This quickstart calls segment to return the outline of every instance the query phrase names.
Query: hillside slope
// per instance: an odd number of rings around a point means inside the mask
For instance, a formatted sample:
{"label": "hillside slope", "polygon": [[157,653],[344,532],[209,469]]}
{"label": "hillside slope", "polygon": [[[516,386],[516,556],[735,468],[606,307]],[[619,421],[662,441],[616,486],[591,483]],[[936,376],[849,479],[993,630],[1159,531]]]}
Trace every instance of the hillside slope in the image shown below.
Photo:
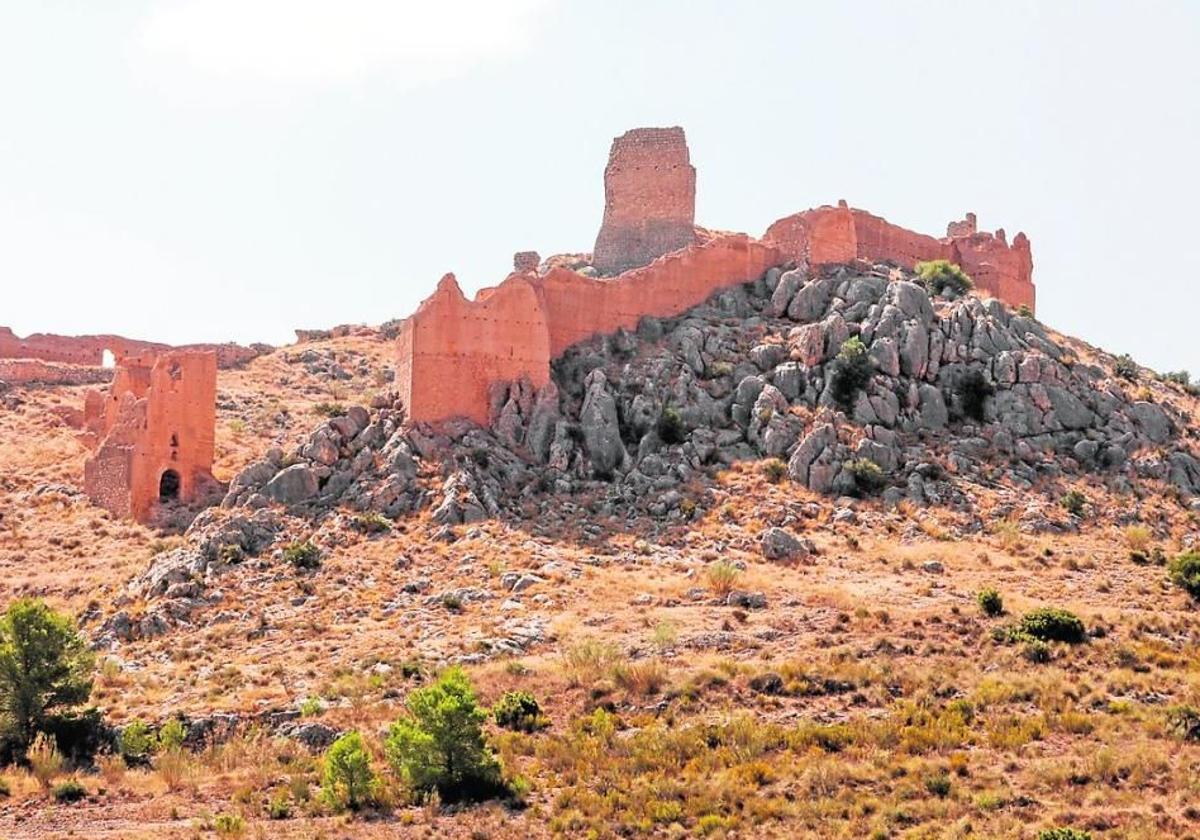
{"label": "hillside slope", "polygon": [[[94,700],[117,722],[185,715],[196,732],[258,727],[199,753],[189,782],[170,791],[159,773],[133,769],[114,782],[83,776],[93,796],[70,809],[53,805],[17,772],[0,811],[5,836],[190,836],[216,812],[241,813],[265,836],[453,836],[1034,837],[1040,828],[1069,824],[1106,839],[1196,835],[1193,783],[1200,755],[1178,707],[1198,704],[1195,604],[1169,581],[1159,560],[1189,548],[1196,533],[1196,400],[1187,390],[978,297],[933,300],[902,271],[858,264],[809,280],[777,271],[680,316],[579,345],[554,364],[554,389],[498,391],[494,426],[411,427],[387,393],[390,346],[377,333],[323,340],[276,351],[219,376],[218,477],[232,482],[228,497],[176,536],[108,519],[75,491],[84,453],[67,421],[82,398],[78,389],[13,389],[1,397],[0,438],[12,460],[0,486],[0,566],[4,599],[35,593],[78,615],[105,655]],[[342,823],[297,800],[293,819],[267,822],[266,802],[300,782],[315,786],[319,768],[294,736],[298,722],[374,734],[399,714],[407,692],[450,662],[464,663],[486,702],[513,688],[535,693],[552,725],[533,735],[488,729],[508,771],[529,779],[528,807],[518,812],[491,805],[455,813],[404,806],[381,822]],[[1086,641],[1043,644],[1007,633],[1030,609],[1067,608],[1084,621]],[[857,335],[871,367],[855,389],[836,384],[851,355],[841,349]],[[283,556],[297,542],[319,549],[320,568],[298,571]],[[1003,614],[985,615],[975,597],[990,587],[1003,596]],[[318,696],[325,711],[299,722],[295,709]]]}

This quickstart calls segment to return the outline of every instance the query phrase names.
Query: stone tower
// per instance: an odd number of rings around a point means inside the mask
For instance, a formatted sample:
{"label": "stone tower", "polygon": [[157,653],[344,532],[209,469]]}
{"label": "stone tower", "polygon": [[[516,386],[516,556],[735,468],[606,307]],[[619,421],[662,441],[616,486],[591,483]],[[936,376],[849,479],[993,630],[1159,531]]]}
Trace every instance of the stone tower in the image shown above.
{"label": "stone tower", "polygon": [[645,265],[662,255],[690,245],[695,239],[694,221],[696,172],[690,161],[683,128],[678,127],[632,129],[614,140],[604,174],[605,206],[603,221],[593,252],[593,266],[603,274],[611,275]]}

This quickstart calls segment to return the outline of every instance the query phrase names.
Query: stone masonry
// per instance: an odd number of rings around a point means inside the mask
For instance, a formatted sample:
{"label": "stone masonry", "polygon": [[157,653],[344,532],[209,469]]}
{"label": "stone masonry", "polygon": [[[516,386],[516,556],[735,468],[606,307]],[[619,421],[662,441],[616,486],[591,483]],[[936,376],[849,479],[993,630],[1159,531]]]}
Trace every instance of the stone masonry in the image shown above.
{"label": "stone masonry", "polygon": [[694,225],[696,172],[690,161],[683,128],[635,128],[614,140],[604,174],[605,202],[603,221],[593,252],[593,265],[601,274],[611,275],[642,266],[663,255],[690,245],[695,239]]}
{"label": "stone masonry", "polygon": [[156,503],[173,501],[190,502],[196,499],[213,480],[211,473],[214,449],[217,355],[213,352],[172,352],[126,357],[118,366],[108,391],[90,391],[86,399],[84,422],[87,435],[96,447],[85,465],[84,488],[91,499],[116,515],[144,521],[151,519]]}

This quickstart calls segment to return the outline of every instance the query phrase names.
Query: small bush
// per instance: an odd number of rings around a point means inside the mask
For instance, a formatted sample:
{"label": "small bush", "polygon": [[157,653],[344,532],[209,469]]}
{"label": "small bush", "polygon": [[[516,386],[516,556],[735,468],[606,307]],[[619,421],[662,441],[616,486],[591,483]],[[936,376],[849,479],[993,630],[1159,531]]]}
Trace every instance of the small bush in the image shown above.
{"label": "small bush", "polygon": [[847,411],[852,410],[857,395],[870,381],[874,371],[866,347],[858,337],[854,336],[843,342],[836,358],[831,364],[831,384],[832,394],[837,404]]}
{"label": "small bush", "polygon": [[1003,600],[999,592],[995,588],[987,587],[979,592],[976,597],[981,610],[988,616],[993,617],[1001,615],[1004,611]]}
{"label": "small bush", "polygon": [[378,789],[378,781],[372,768],[370,758],[360,734],[356,731],[350,731],[339,738],[330,746],[325,755],[322,782],[322,792],[327,804],[334,810],[357,810],[373,801]]}
{"label": "small bush", "polygon": [[925,784],[926,790],[931,794],[939,798],[944,798],[949,795],[951,788],[951,781],[948,775],[944,773],[939,773],[926,779]]}
{"label": "small bush", "polygon": [[876,494],[882,489],[886,482],[882,469],[873,461],[867,458],[859,458],[847,462],[844,467],[854,479],[856,496],[868,496]]}
{"label": "small bush", "polygon": [[118,744],[119,752],[128,767],[134,767],[147,764],[155,746],[155,742],[149,727],[143,720],[133,720],[121,731]]}
{"label": "small bush", "polygon": [[326,417],[332,417],[341,416],[346,414],[345,406],[339,403],[333,402],[320,402],[313,406],[312,411],[316,414]]}
{"label": "small bush", "polygon": [[308,541],[297,541],[289,544],[284,548],[283,553],[284,560],[296,569],[309,570],[318,568],[321,563],[321,552],[317,546]]}
{"label": "small bush", "polygon": [[787,467],[786,463],[775,457],[764,462],[762,466],[762,473],[771,484],[779,483],[787,474]]}
{"label": "small bush", "polygon": [[269,801],[267,807],[267,813],[269,818],[273,820],[281,820],[288,819],[291,815],[291,803],[288,791],[284,790],[280,790],[273,795]]}
{"label": "small bush", "polygon": [[672,407],[665,407],[659,417],[656,426],[658,436],[666,445],[677,445],[684,442],[687,434],[679,411]]}
{"label": "small bush", "polygon": [[1070,828],[1057,827],[1040,831],[1037,836],[1037,840],[1091,840],[1091,835],[1089,832]]}
{"label": "small bush", "polygon": [[451,667],[433,684],[413,691],[405,702],[409,716],[393,722],[385,742],[385,752],[390,764],[412,789],[422,794],[437,793],[443,802],[476,801],[493,798],[506,792],[501,780],[499,763],[486,744],[481,727],[487,715],[479,706],[469,679],[461,668]]}
{"label": "small bush", "polygon": [[1124,531],[1124,536],[1126,544],[1131,551],[1145,553],[1149,546],[1152,538],[1152,533],[1149,527],[1139,524],[1133,524],[1126,527]]}
{"label": "small bush", "polygon": [[1113,370],[1116,375],[1131,382],[1136,382],[1139,375],[1139,367],[1135,361],[1127,354],[1123,354],[1114,358]]}
{"label": "small bush", "polygon": [[668,681],[668,673],[666,667],[660,661],[653,659],[648,659],[643,661],[617,665],[613,671],[613,679],[621,688],[633,695],[649,696],[657,694],[661,691]]}
{"label": "small bush", "polygon": [[1017,626],[1017,632],[1024,637],[1046,641],[1059,641],[1074,644],[1085,641],[1086,633],[1084,624],[1076,615],[1065,609],[1045,607],[1032,610],[1023,616]]}
{"label": "small bush", "polygon": [[562,654],[564,672],[571,685],[585,685],[595,682],[617,660],[619,653],[613,645],[590,638],[575,642],[565,649]]}
{"label": "small bush", "polygon": [[181,749],[186,738],[187,728],[179,718],[172,718],[160,728],[157,739],[158,748],[164,751],[173,751]]}
{"label": "small bush", "polygon": [[947,260],[939,259],[915,264],[916,278],[932,296],[960,297],[974,288],[973,280],[958,265]]}
{"label": "small bush", "polygon": [[959,406],[963,416],[978,422],[984,422],[986,401],[995,393],[995,388],[981,371],[972,369],[959,378],[956,384],[956,393]]}
{"label": "small bush", "polygon": [[11,788],[7,779],[0,777],[0,798],[8,798],[11,794]]}
{"label": "small bush", "polygon": [[726,560],[719,560],[710,564],[705,570],[705,574],[709,587],[715,595],[722,597],[727,596],[734,588],[741,574],[741,570],[734,564]]}
{"label": "small bush", "polygon": [[1061,503],[1065,510],[1071,515],[1078,518],[1083,516],[1088,501],[1086,496],[1079,490],[1073,489],[1064,494],[1061,500]]}
{"label": "small bush", "polygon": [[74,779],[70,779],[61,783],[53,788],[52,794],[55,800],[60,803],[71,803],[76,802],[87,796],[87,790],[81,783]]}
{"label": "small bush", "polygon": [[1168,572],[1171,582],[1186,591],[1192,598],[1200,600],[1200,552],[1190,551],[1179,555],[1168,564]]}
{"label": "small bush", "polygon": [[392,525],[388,519],[378,512],[355,515],[351,523],[352,528],[362,534],[373,535],[391,531]]}
{"label": "small bush", "polygon": [[1187,741],[1200,741],[1200,710],[1188,705],[1177,705],[1168,709],[1166,713],[1168,727],[1175,736]]}
{"label": "small bush", "polygon": [[1026,304],[1020,304],[1017,308],[1017,314],[1022,317],[1027,318],[1034,318],[1034,313],[1030,306]]}
{"label": "small bush", "polygon": [[213,821],[213,829],[217,835],[234,837],[243,835],[246,829],[246,824],[244,818],[237,814],[227,813],[221,813],[216,816]]}
{"label": "small bush", "polygon": [[299,710],[302,717],[312,717],[321,714],[324,710],[324,705],[321,699],[315,696],[308,696],[300,705]]}
{"label": "small bush", "polygon": [[1052,659],[1052,652],[1048,643],[1039,639],[1032,639],[1024,645],[1022,652],[1022,656],[1030,662],[1036,664],[1044,664],[1048,662]]}
{"label": "small bush", "polygon": [[537,700],[530,693],[523,691],[509,691],[504,694],[492,709],[494,719],[497,725],[508,729],[530,733],[543,728],[548,725]]}
{"label": "small bush", "polygon": [[1180,386],[1186,389],[1190,384],[1190,373],[1186,370],[1179,370],[1181,371],[1166,372],[1162,375],[1162,379],[1166,382]]}

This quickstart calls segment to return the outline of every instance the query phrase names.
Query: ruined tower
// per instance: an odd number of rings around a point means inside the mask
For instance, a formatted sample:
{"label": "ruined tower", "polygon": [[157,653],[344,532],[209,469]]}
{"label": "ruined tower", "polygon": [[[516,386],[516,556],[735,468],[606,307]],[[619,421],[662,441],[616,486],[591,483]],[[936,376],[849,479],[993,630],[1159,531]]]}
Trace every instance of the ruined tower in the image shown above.
{"label": "ruined tower", "polygon": [[660,256],[692,244],[695,238],[694,224],[696,172],[690,161],[683,128],[678,127],[664,128],[640,128],[629,131],[614,140],[604,174],[605,206],[602,225],[593,250],[593,266],[603,274],[610,275],[645,265]]}
{"label": "ruined tower", "polygon": [[131,357],[121,361],[108,393],[90,392],[85,403],[85,423],[97,446],[85,465],[85,490],[91,499],[116,515],[148,521],[156,502],[193,501],[213,479],[211,474],[214,452],[215,410],[217,357],[214,352],[177,352]]}

